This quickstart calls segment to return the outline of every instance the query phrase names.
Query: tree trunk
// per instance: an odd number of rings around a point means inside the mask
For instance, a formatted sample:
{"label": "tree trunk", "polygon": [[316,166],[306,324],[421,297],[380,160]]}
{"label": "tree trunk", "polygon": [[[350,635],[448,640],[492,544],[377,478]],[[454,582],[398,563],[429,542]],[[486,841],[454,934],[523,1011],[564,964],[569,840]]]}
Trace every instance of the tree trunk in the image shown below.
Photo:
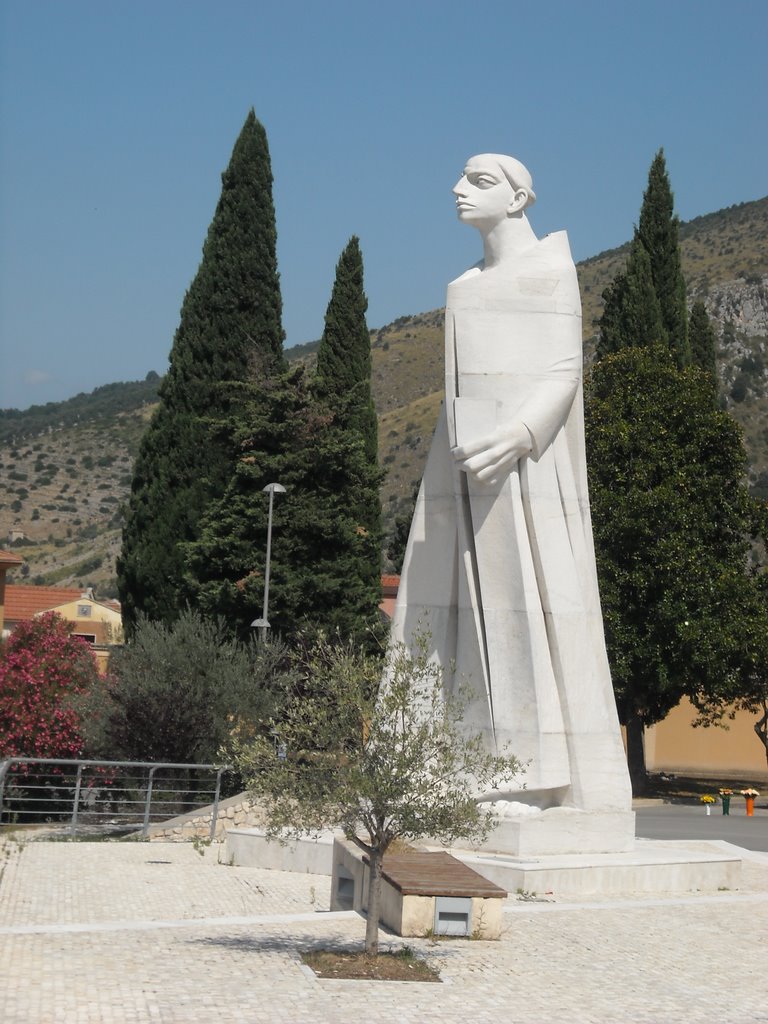
{"label": "tree trunk", "polygon": [[627,760],[633,795],[638,796],[643,795],[647,789],[647,774],[645,760],[644,737],[644,726],[641,718],[636,712],[629,712],[626,723],[627,749]]}
{"label": "tree trunk", "polygon": [[383,853],[378,848],[370,851],[369,860],[369,872],[368,901],[365,944],[365,951],[367,956],[378,956],[378,935],[381,897]]}
{"label": "tree trunk", "polygon": [[766,761],[768,764],[768,701],[764,701],[762,707],[763,712],[762,716],[758,721],[754,723],[754,729],[758,737],[764,748],[766,757]]}

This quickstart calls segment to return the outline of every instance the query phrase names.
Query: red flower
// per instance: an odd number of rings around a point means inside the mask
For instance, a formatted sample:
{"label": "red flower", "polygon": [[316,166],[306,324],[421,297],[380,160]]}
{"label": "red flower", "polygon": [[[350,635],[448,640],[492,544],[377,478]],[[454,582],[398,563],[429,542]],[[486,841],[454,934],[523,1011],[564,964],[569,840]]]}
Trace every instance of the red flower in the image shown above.
{"label": "red flower", "polygon": [[95,659],[87,643],[80,638],[71,636],[71,626],[58,615],[52,612],[20,624],[0,652],[0,756],[31,756],[53,758],[75,758],[82,752],[82,737],[76,712],[66,704],[72,696],[87,691],[99,683]]}

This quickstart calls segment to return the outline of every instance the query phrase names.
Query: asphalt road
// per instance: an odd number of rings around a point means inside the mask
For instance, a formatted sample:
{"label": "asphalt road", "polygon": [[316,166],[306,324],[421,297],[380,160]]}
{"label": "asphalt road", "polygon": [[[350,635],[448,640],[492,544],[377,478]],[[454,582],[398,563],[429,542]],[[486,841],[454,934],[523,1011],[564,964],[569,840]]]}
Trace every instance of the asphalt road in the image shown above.
{"label": "asphalt road", "polygon": [[723,815],[719,802],[712,807],[711,815],[707,817],[704,805],[672,804],[657,804],[636,808],[636,836],[644,838],[663,840],[723,840],[753,851],[768,852],[768,806],[764,798],[758,800],[761,806],[756,807],[753,817],[746,817],[744,799],[735,795],[731,802],[731,813],[727,816]]}

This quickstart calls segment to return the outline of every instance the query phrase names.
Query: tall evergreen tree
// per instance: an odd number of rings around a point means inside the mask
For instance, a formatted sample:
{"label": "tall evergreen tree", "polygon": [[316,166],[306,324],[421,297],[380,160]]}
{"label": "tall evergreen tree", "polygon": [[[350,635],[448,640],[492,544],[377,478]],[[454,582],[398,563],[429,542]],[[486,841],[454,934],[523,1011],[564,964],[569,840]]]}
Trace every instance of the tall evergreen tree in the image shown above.
{"label": "tall evergreen tree", "polygon": [[635,237],[625,271],[620,272],[604,292],[604,309],[596,353],[598,360],[610,353],[631,347],[648,347],[666,340],[667,334],[662,323],[660,306],[653,284],[650,259],[647,252],[640,242]]}
{"label": "tall evergreen tree", "polygon": [[362,440],[335,427],[334,410],[312,394],[311,381],[301,366],[246,387],[245,416],[233,425],[232,435],[237,456],[232,477],[221,498],[210,506],[201,523],[200,537],[186,546],[189,589],[203,613],[221,615],[244,637],[251,621],[261,615],[264,583],[268,501],[263,487],[277,481],[287,489],[274,502],[268,618],[273,632],[286,636],[302,630],[319,628],[363,641],[370,626],[376,625],[380,596],[379,543],[360,523],[358,506],[349,497],[356,481],[364,481],[370,469]]}
{"label": "tall evergreen tree", "polygon": [[685,282],[682,272],[678,239],[678,219],[674,214],[673,199],[663,153],[660,149],[653,161],[626,268],[603,293],[604,311],[600,321],[600,334],[597,347],[598,358],[627,347],[648,346],[663,340],[672,352],[679,367],[688,365],[691,360],[688,332]]}
{"label": "tall evergreen tree", "polygon": [[203,249],[202,262],[184,300],[171,354],[169,370],[160,391],[160,405],[143,439],[136,464],[118,564],[118,586],[126,623],[130,630],[140,612],[152,620],[174,621],[185,601],[183,545],[197,536],[200,520],[211,501],[222,493],[232,472],[232,453],[220,425],[235,416],[233,383],[267,374],[282,363],[281,301],[276,258],[276,235],[272,188],[272,175],[266,132],[250,110],[222,178],[222,191]]}
{"label": "tall evergreen tree", "polygon": [[649,170],[648,186],[644,194],[636,236],[649,256],[653,283],[660,306],[662,322],[667,334],[669,345],[680,367],[690,363],[687,319],[686,288],[682,270],[679,243],[679,221],[674,212],[674,201],[666,166],[663,149],[659,149]]}
{"label": "tall evergreen tree", "polygon": [[715,331],[708,316],[703,302],[698,301],[692,306],[689,323],[689,339],[693,364],[705,371],[712,378],[713,386],[717,389],[716,342]]}
{"label": "tall evergreen tree", "polygon": [[367,299],[364,291],[363,260],[358,238],[353,235],[340,257],[330,300],[326,311],[324,332],[317,353],[316,390],[319,398],[334,411],[334,429],[346,434],[351,445],[362,443],[364,459],[357,474],[350,476],[344,498],[355,514],[360,528],[368,538],[369,554],[358,570],[371,592],[377,592],[376,607],[380,599],[381,546],[382,532],[379,487],[382,475],[378,467],[378,425],[371,387],[371,355],[370,336],[366,321]]}
{"label": "tall evergreen tree", "polygon": [[366,321],[367,299],[364,292],[363,273],[363,261],[358,238],[353,235],[339,258],[331,297],[326,311],[324,332],[318,349],[316,374],[319,396],[331,400],[338,412],[338,420],[347,429],[355,430],[363,440],[369,460],[376,462],[378,446],[378,428],[371,388],[371,356],[370,337]]}
{"label": "tall evergreen tree", "polygon": [[285,635],[301,630],[323,628],[361,642],[378,623],[381,594],[381,519],[377,459],[377,422],[371,394],[370,340],[365,320],[367,302],[363,288],[363,265],[358,239],[353,237],[340,257],[313,379],[300,368],[271,374],[240,389],[245,415],[238,414],[227,432],[234,440],[234,464],[227,487],[204,515],[198,538],[186,545],[188,591],[203,611],[222,615],[243,634],[260,613],[263,600],[268,502],[262,488],[275,481],[287,489],[274,503],[269,618],[271,629]]}

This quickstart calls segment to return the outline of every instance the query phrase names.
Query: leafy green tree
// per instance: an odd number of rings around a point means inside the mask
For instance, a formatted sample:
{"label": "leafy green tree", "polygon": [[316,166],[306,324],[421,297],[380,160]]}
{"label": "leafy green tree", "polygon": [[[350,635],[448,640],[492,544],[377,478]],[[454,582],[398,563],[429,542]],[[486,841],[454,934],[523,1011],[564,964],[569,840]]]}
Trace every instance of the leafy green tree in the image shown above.
{"label": "leafy green tree", "polygon": [[237,458],[231,479],[220,500],[213,503],[201,521],[199,539],[187,545],[187,586],[197,606],[206,613],[223,615],[243,636],[262,609],[265,564],[268,499],[262,488],[275,481],[287,488],[274,502],[271,560],[269,619],[272,630],[286,636],[317,627],[361,640],[378,622],[378,605],[381,599],[379,540],[362,517],[363,507],[352,497],[355,484],[370,478],[370,466],[363,438],[338,426],[334,410],[314,395],[311,380],[301,366],[241,389],[245,418],[231,427]]}
{"label": "leafy green tree", "polygon": [[686,288],[682,270],[679,242],[679,221],[674,212],[674,201],[665,161],[663,149],[659,149],[653,161],[649,173],[647,189],[644,194],[636,236],[649,256],[653,283],[660,308],[662,321],[670,347],[679,366],[683,366],[690,362],[687,321]]}
{"label": "leafy green tree", "polygon": [[599,361],[587,381],[586,423],[590,490],[597,563],[607,642],[620,719],[627,728],[630,768],[636,792],[642,788],[645,772],[642,744],[643,728],[663,718],[685,693],[700,704],[734,688],[743,669],[743,610],[749,602],[749,581],[745,573],[748,550],[747,527],[752,513],[748,494],[742,482],[746,459],[740,430],[731,417],[715,408],[709,375],[694,367],[680,369],[667,349],[660,344],[654,348],[628,348]]}
{"label": "leafy green tree", "polygon": [[276,724],[285,757],[278,756],[267,738],[234,744],[235,763],[266,810],[269,836],[294,836],[337,827],[368,856],[370,866],[365,948],[368,955],[377,955],[383,857],[394,840],[433,837],[448,843],[460,839],[483,840],[495,823],[492,813],[481,809],[472,796],[470,782],[481,790],[493,789],[520,773],[521,766],[513,756],[492,756],[485,751],[481,737],[467,738],[462,730],[463,699],[443,696],[441,669],[430,661],[422,637],[411,651],[401,645],[392,652],[387,681],[376,696],[381,664],[351,647],[330,645],[321,638],[303,659],[302,674],[312,685],[301,685]]}
{"label": "leafy green tree", "polygon": [[109,678],[78,705],[83,721],[90,756],[113,760],[165,761],[175,763],[214,763],[234,732],[250,735],[277,713],[279,682],[286,665],[286,651],[280,643],[244,644],[233,639],[225,624],[185,610],[171,626],[140,617],[129,643],[111,653]]}
{"label": "leafy green tree", "polygon": [[[755,591],[759,603],[755,614],[751,619],[752,627],[750,631],[749,642],[745,642],[748,655],[746,670],[740,674],[736,691],[733,695],[735,709],[759,715],[754,724],[754,731],[763,748],[768,766],[768,567],[764,566],[761,573],[755,580]],[[722,713],[732,715],[731,710],[723,707]],[[763,543],[768,538],[768,534],[763,533]]]}
{"label": "leafy green tree", "polygon": [[752,519],[749,532],[752,539],[752,558],[758,557],[748,573],[746,591],[743,587],[724,612],[736,621],[740,639],[739,656],[734,671],[723,676],[719,691],[693,694],[691,699],[698,713],[694,726],[721,726],[735,717],[736,710],[758,715],[754,729],[768,762],[768,506],[765,501],[752,499],[751,504]]}
{"label": "leafy green tree", "polygon": [[716,360],[716,348],[717,342],[714,328],[708,316],[703,302],[697,300],[692,307],[689,323],[689,339],[693,363],[709,374],[714,388],[717,389],[718,384]]}
{"label": "leafy green tree", "polygon": [[265,130],[250,111],[235,145],[228,168],[222,176],[222,191],[203,249],[201,265],[185,297],[171,353],[169,371],[160,388],[160,404],[144,436],[136,463],[124,528],[122,553],[118,561],[118,587],[127,629],[134,628],[139,614],[171,623],[185,605],[183,544],[197,536],[199,521],[213,498],[220,496],[232,472],[231,449],[218,426],[235,415],[233,383],[264,376],[282,363],[281,301],[276,258],[276,236],[270,160]]}

